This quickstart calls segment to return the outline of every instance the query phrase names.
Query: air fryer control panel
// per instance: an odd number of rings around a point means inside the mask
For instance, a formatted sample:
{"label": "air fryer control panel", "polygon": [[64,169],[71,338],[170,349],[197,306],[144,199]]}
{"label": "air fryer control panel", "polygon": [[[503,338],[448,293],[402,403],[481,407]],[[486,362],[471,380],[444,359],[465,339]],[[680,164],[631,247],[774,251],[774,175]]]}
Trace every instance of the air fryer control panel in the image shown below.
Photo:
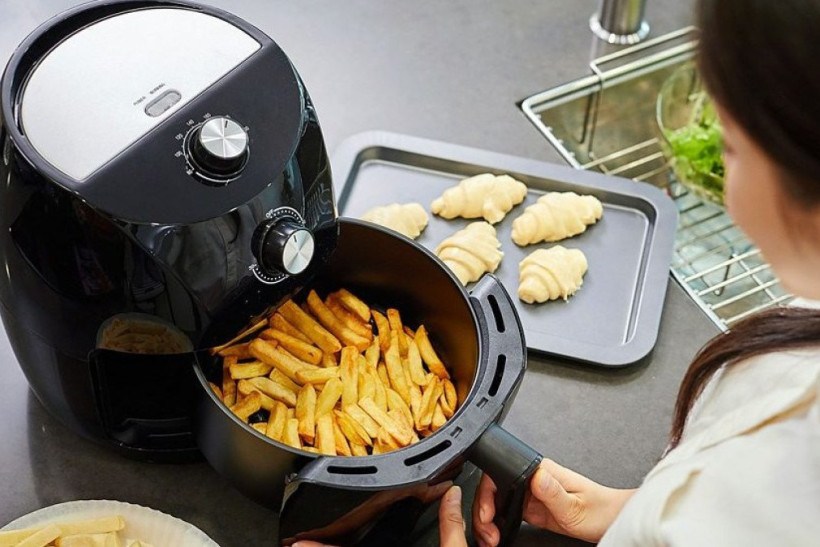
{"label": "air fryer control panel", "polygon": [[[247,163],[250,151],[249,142],[249,127],[242,125],[227,115],[215,116],[205,114],[201,123],[192,126],[182,138],[181,156],[186,159],[186,172],[205,183],[218,184],[226,184],[238,177]],[[185,123],[190,126],[192,119]],[[179,138],[180,132],[174,138]]]}

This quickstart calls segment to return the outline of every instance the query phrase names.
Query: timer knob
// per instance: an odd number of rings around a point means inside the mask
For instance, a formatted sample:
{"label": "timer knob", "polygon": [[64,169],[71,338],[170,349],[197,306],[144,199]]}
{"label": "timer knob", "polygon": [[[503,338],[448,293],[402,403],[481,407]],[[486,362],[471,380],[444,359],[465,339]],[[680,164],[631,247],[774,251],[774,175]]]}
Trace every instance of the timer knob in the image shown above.
{"label": "timer knob", "polygon": [[244,128],[232,119],[225,117],[220,116],[211,118],[196,128],[188,142],[190,157],[195,167],[205,175],[220,178],[229,178],[238,174],[244,166],[248,157],[249,140],[248,135]]}
{"label": "timer knob", "polygon": [[255,232],[252,244],[252,249],[263,272],[268,273],[281,272],[291,275],[301,274],[309,266],[314,254],[315,244],[313,235],[309,229],[294,220],[286,218],[269,220],[260,225]]}

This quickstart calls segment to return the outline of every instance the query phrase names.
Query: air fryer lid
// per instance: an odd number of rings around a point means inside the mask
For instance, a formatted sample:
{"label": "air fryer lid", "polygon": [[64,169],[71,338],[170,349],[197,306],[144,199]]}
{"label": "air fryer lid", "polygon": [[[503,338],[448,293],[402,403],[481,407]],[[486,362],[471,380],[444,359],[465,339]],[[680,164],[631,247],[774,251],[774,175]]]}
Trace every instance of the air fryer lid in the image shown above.
{"label": "air fryer lid", "polygon": [[[268,186],[281,174],[301,135],[306,106],[301,84],[287,57],[272,40],[246,22],[219,10],[178,1],[108,1],[83,5],[58,16],[38,28],[15,52],[2,79],[3,118],[17,147],[38,171],[87,200],[91,205],[124,221],[170,224],[189,223],[209,219],[236,208]],[[208,162],[208,143],[192,137],[215,130],[225,131],[225,144],[240,144],[240,150],[228,150],[216,161],[230,164],[232,170],[223,177],[207,169],[225,167]],[[204,127],[210,119],[221,121]]]}

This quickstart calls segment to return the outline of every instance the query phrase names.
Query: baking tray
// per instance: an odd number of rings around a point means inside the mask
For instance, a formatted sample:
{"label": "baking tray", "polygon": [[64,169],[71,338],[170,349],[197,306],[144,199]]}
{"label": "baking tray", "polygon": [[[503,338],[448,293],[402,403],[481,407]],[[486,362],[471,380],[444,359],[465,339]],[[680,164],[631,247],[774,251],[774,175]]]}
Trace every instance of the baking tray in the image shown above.
{"label": "baking tray", "polygon": [[[526,199],[495,226],[505,254],[496,274],[515,300],[530,350],[601,366],[618,367],[639,361],[651,351],[656,341],[669,274],[678,213],[671,199],[655,187],[629,180],[538,161],[397,134],[381,132],[368,132],[353,136],[340,145],[332,159],[339,211],[343,216],[358,217],[374,206],[415,201],[421,203],[429,213],[430,203],[446,189],[466,177],[485,172],[507,173],[528,185],[529,191]],[[561,245],[582,249],[589,263],[582,288],[566,302],[560,300],[529,306],[517,299],[519,262],[536,248],[552,246],[549,242],[520,248],[510,238],[512,220],[546,191],[571,191],[595,196],[603,203],[604,213],[602,219],[582,234],[562,241]],[[431,214],[429,225],[416,241],[432,250],[445,238],[475,220],[457,219],[448,221]]]}

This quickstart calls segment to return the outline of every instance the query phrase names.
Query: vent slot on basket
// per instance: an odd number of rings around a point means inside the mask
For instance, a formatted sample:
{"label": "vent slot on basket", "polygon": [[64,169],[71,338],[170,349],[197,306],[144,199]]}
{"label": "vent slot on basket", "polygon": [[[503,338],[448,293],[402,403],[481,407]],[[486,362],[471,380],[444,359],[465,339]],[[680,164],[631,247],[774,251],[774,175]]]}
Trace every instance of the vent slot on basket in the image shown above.
{"label": "vent slot on basket", "polygon": [[505,333],[505,325],[503,317],[497,300],[493,294],[488,295],[488,299],[492,312],[495,322],[497,331],[500,333]]}
{"label": "vent slot on basket", "polygon": [[360,475],[375,474],[379,470],[374,466],[357,466],[353,467],[339,466],[330,465],[327,469],[329,473],[345,475]]}
{"label": "vent slot on basket", "polygon": [[439,454],[451,446],[451,441],[446,440],[420,454],[407,458],[404,462],[406,466],[411,466],[429,459]]}
{"label": "vent slot on basket", "polygon": [[491,396],[495,396],[497,393],[502,379],[505,371],[506,363],[506,354],[500,354],[497,359],[497,361],[494,376],[491,384],[487,393]]}

